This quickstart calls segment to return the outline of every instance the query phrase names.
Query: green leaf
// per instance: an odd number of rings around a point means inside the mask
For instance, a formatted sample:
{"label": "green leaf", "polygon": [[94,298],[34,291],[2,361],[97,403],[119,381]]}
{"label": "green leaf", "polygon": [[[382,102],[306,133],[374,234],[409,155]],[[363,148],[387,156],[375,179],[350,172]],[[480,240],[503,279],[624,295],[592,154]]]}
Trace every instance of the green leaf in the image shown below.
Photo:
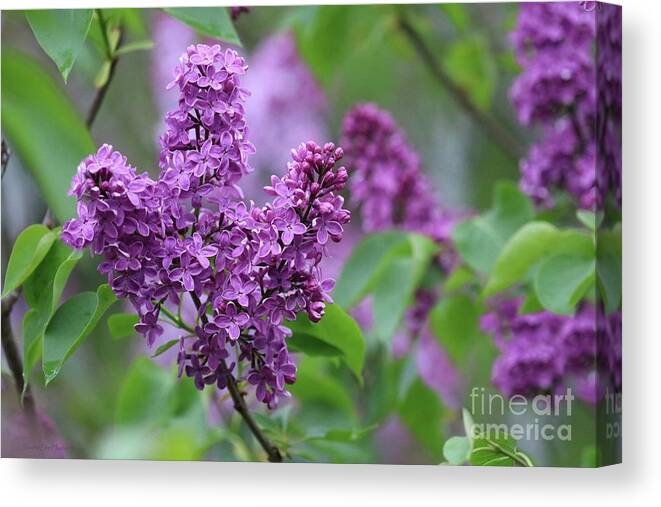
{"label": "green leaf", "polygon": [[92,9],[58,9],[56,10],[38,10],[26,11],[26,17],[33,32],[39,44],[55,63],[66,82],[70,72],[80,51],[83,47],[92,19]]}
{"label": "green leaf", "polygon": [[470,456],[470,464],[474,466],[517,466],[532,467],[533,465],[529,457],[518,449],[515,442],[510,439],[502,438],[475,438],[473,445],[473,449]]}
{"label": "green leaf", "polygon": [[180,339],[172,339],[163,344],[159,346],[151,357],[155,358],[167,351],[175,345],[179,343]]}
{"label": "green leaf", "polygon": [[126,313],[118,313],[110,316],[107,321],[108,328],[113,338],[122,338],[130,336],[136,333],[134,326],[139,322],[139,318],[136,314]]}
{"label": "green leaf", "polygon": [[594,212],[586,210],[578,210],[576,214],[579,221],[589,229],[595,232],[600,225],[603,219],[603,213],[594,214]]}
{"label": "green leaf", "polygon": [[483,215],[468,220],[458,225],[454,230],[453,237],[457,249],[466,263],[476,271],[486,273],[490,271],[505,243],[515,231],[534,217],[534,210],[529,199],[516,188],[513,184],[502,182],[496,185],[494,192],[494,202],[492,208]]}
{"label": "green leaf", "polygon": [[454,465],[461,465],[467,461],[468,461],[471,453],[471,440],[467,437],[454,436],[446,441],[443,447],[443,455],[449,464]]}
{"label": "green leaf", "polygon": [[595,282],[595,260],[581,257],[563,254],[549,257],[541,264],[536,274],[534,281],[535,292],[539,301],[545,309],[558,314],[567,315],[573,315],[575,307],[587,290]]}
{"label": "green leaf", "polygon": [[477,304],[469,297],[465,295],[456,295],[442,298],[431,311],[429,317],[430,328],[439,342],[446,350],[455,365],[462,365],[468,353],[480,336],[479,325],[480,310]]}
{"label": "green leaf", "polygon": [[611,254],[607,254],[598,256],[597,265],[598,285],[606,313],[609,314],[615,311],[619,308],[621,300],[622,282],[622,268],[621,259]]}
{"label": "green leaf", "polygon": [[442,419],[444,408],[437,394],[426,386],[420,379],[416,379],[407,392],[399,407],[399,417],[415,438],[435,462],[439,462],[442,456],[444,442],[442,428]]}
{"label": "green leaf", "polygon": [[1,62],[2,72],[2,126],[4,134],[8,136],[25,166],[33,175],[48,205],[61,224],[75,214],[75,201],[67,195],[71,181],[77,166],[84,157],[96,149],[88,130],[69,100],[52,78],[32,59],[14,51],[3,49]]}
{"label": "green leaf", "polygon": [[556,227],[546,222],[531,222],[526,224],[513,235],[504,246],[497,259],[483,293],[484,297],[488,297],[510,287],[523,279],[527,272],[538,260],[552,252],[560,233]]}
{"label": "green leaf", "polygon": [[199,7],[195,8],[168,8],[162,9],[167,13],[185,23],[201,34],[207,36],[222,40],[226,42],[240,46],[241,42],[235,30],[229,15],[225,7]]}
{"label": "green leaf", "polygon": [[18,287],[20,287],[27,278],[39,265],[46,256],[57,236],[57,233],[40,224],[33,224],[22,231],[17,238],[12,249],[8,263],[5,276],[2,293],[2,298]]}
{"label": "green leaf", "polygon": [[492,56],[485,38],[478,35],[468,37],[462,37],[451,44],[443,59],[443,63],[447,72],[456,84],[466,91],[471,100],[479,109],[486,110],[490,108],[497,84],[498,70]]}
{"label": "green leaf", "polygon": [[30,308],[23,318],[23,366],[24,386],[28,385],[31,372],[37,363],[41,359],[43,343],[43,334],[58,304],[70,274],[82,255],[81,251],[71,250],[67,245],[60,241],[56,241],[40,265],[25,282],[23,292],[26,302]]}
{"label": "green leaf", "polygon": [[539,301],[534,291],[534,290],[528,293],[525,298],[518,311],[519,315],[523,315],[540,312],[544,310],[544,308]]}
{"label": "green leaf", "polygon": [[420,284],[438,248],[434,242],[425,236],[414,234],[408,234],[408,251],[400,257],[395,257],[390,263],[386,265],[373,291],[374,331],[378,338],[384,342],[389,343],[398,328],[403,317],[414,296],[415,290]]}
{"label": "green leaf", "polygon": [[[286,324],[293,332],[295,337],[294,344],[298,350],[311,355],[327,355],[319,353],[320,342],[339,351],[344,361],[362,384],[362,370],[364,362],[366,345],[360,328],[353,319],[337,304],[326,305],[325,314],[319,322],[315,323],[311,322],[305,313],[299,314],[296,321],[287,322]],[[307,337],[313,337],[313,340],[308,340]]]}
{"label": "green leaf", "polygon": [[387,231],[368,235],[354,248],[339,277],[333,293],[334,301],[344,308],[351,308],[361,300],[375,285],[393,258],[400,255],[402,251],[407,251],[407,234],[400,231]]}
{"label": "green leaf", "polygon": [[355,409],[351,397],[343,385],[336,376],[329,373],[328,360],[321,358],[304,357],[297,366],[297,381],[286,388],[303,404],[318,404],[324,407],[332,407],[351,416],[355,416]]}
{"label": "green leaf", "polygon": [[458,290],[475,281],[475,274],[468,268],[464,266],[459,266],[447,278],[443,285],[443,292],[446,293],[452,292]]}
{"label": "green leaf", "polygon": [[110,288],[107,284],[103,284],[94,292],[82,292],[71,298],[59,307],[51,319],[44,333],[43,348],[43,368],[46,384],[50,383],[59,373],[64,363],[75,351],[82,342],[93,330],[101,317],[107,309],[116,299]]}

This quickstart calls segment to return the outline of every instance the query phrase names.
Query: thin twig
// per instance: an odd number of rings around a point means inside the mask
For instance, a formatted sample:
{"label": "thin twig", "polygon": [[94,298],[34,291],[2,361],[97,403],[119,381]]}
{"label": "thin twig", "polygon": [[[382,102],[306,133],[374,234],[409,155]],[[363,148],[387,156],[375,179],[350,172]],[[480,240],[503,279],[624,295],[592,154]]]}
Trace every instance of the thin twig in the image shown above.
{"label": "thin twig", "polygon": [[[109,72],[107,78],[100,88],[97,89],[96,94],[91,105],[86,118],[86,124],[90,129],[102,104],[111,82],[113,79],[119,59],[117,52],[112,50],[108,41],[107,29],[103,15],[100,10],[97,10],[97,14],[105,43],[107,56],[110,62]],[[124,34],[120,31],[117,49],[121,46],[123,35]]]}
{"label": "thin twig", "polygon": [[[279,449],[268,439],[252,416],[241,392],[238,387],[236,380],[227,367],[225,360],[221,360],[221,366],[226,376],[228,390],[233,401],[235,410],[239,413],[252,433],[266,453],[270,462],[282,462],[282,455]],[[199,313],[202,306],[200,299],[194,292],[190,292],[191,296]],[[200,318],[205,325],[208,321],[206,315],[202,311]]]}
{"label": "thin twig", "polygon": [[500,123],[477,107],[463,88],[459,85],[449,76],[438,62],[421,36],[404,16],[400,16],[398,21],[401,29],[419,56],[439,83],[449,92],[469,116],[495,141],[505,154],[514,160],[519,160],[523,150],[519,143],[507,130],[503,129]]}

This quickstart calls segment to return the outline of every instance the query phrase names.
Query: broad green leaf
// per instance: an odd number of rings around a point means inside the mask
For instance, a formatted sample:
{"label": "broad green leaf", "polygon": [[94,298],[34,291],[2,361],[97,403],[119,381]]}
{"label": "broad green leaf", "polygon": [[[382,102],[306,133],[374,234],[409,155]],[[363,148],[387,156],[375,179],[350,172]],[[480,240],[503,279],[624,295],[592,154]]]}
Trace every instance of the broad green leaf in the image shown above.
{"label": "broad green leaf", "polygon": [[528,271],[538,260],[552,252],[559,235],[558,228],[546,222],[531,222],[526,224],[513,235],[506,243],[497,259],[483,293],[486,298],[510,287],[516,283],[521,281]]}
{"label": "broad green leaf", "polygon": [[168,402],[167,401],[176,381],[176,376],[171,375],[168,371],[160,367],[146,357],[140,357],[131,366],[121,387],[118,398],[115,417],[115,424],[120,425],[148,424],[156,420],[163,419],[167,413]]}
{"label": "broad green leaf", "polygon": [[416,379],[406,394],[399,407],[399,417],[415,438],[435,462],[441,462],[444,440],[442,429],[443,406],[437,394],[426,386],[420,379]]}
{"label": "broad green leaf", "polygon": [[114,314],[109,317],[107,323],[111,335],[115,338],[122,338],[130,336],[136,333],[134,326],[139,322],[139,318],[136,314],[126,313],[117,313],[119,314]]}
{"label": "broad green leaf", "polygon": [[93,330],[101,317],[107,309],[116,299],[110,288],[107,284],[103,284],[94,292],[82,292],[72,297],[59,307],[51,319],[44,333],[43,346],[43,368],[46,384],[50,383],[59,373],[64,363],[75,351],[82,342]]}
{"label": "broad green leaf", "polygon": [[23,318],[23,368],[24,384],[27,386],[33,368],[41,358],[44,332],[49,321],[58,304],[70,274],[83,253],[79,251],[72,250],[61,241],[56,241],[40,265],[25,282],[23,292],[26,302],[30,308]]}
{"label": "broad green leaf", "polygon": [[449,464],[454,465],[462,465],[469,459],[471,452],[471,442],[468,437],[454,436],[446,441],[443,447],[443,455]]}
{"label": "broad green leaf", "polygon": [[347,390],[339,380],[328,371],[328,360],[321,358],[304,357],[297,366],[297,381],[293,384],[286,387],[302,404],[319,404],[325,407],[333,407],[350,416],[355,416],[355,410],[353,402]]}
{"label": "broad green leaf", "polygon": [[241,45],[241,42],[235,30],[227,10],[225,7],[198,7],[194,8],[166,8],[162,10],[190,26],[201,34],[218,39],[232,44]]}
{"label": "broad green leaf", "polygon": [[533,463],[528,456],[517,448],[515,442],[509,439],[503,438],[476,438],[473,444],[473,448],[470,457],[470,464],[474,466],[517,466],[532,467]]}
{"label": "broad green leaf", "polygon": [[344,308],[350,308],[356,304],[372,289],[383,272],[394,257],[400,255],[402,249],[407,250],[407,234],[400,231],[387,231],[368,235],[355,247],[345,265],[338,279],[333,294],[334,301]]}
{"label": "broad green leaf", "polygon": [[9,138],[25,166],[33,175],[48,205],[61,224],[75,214],[75,201],[67,193],[77,166],[83,158],[96,149],[88,130],[69,100],[52,78],[31,58],[11,50],[2,50],[2,126],[4,134]]}
{"label": "broad green leaf", "polygon": [[438,248],[434,242],[425,236],[414,234],[408,234],[409,251],[399,257],[395,257],[384,269],[373,291],[374,332],[380,340],[389,343],[400,324],[402,319],[414,296],[415,290],[420,284]]}
{"label": "broad green leaf", "polygon": [[475,281],[475,274],[468,268],[464,266],[459,266],[447,278],[443,285],[443,291],[446,293],[452,292],[462,288],[467,285]]}
{"label": "broad green leaf", "polygon": [[486,110],[490,108],[497,83],[498,70],[485,38],[478,35],[463,37],[450,44],[443,59],[443,63],[446,70],[455,83],[465,90],[472,101],[479,109]]}
{"label": "broad green leaf", "polygon": [[453,237],[457,249],[467,264],[476,271],[487,273],[491,270],[506,241],[511,237],[514,232],[534,217],[534,210],[529,199],[518,190],[514,184],[501,182],[496,185],[494,192],[494,202],[491,209],[482,215],[468,220],[458,225],[454,230]]}
{"label": "broad green leaf", "polygon": [[[325,314],[319,322],[315,323],[311,322],[305,313],[299,314],[296,321],[288,322],[286,324],[298,338],[294,342],[299,351],[313,355],[325,355],[319,353],[319,341],[340,351],[343,359],[347,365],[362,384],[362,370],[364,362],[366,345],[360,328],[353,319],[337,304],[326,305]],[[306,342],[308,337],[315,338],[309,342],[309,349]]]}
{"label": "broad green leaf", "polygon": [[18,287],[20,287],[31,273],[35,270],[46,256],[57,236],[57,232],[51,230],[40,224],[34,224],[29,226],[20,233],[15,242],[11,252],[6,271],[2,293],[2,298]]}
{"label": "broad green leaf", "polygon": [[622,286],[622,268],[621,259],[610,254],[606,254],[598,257],[597,266],[598,285],[606,313],[609,314],[617,310],[620,306]]}
{"label": "broad green leaf", "polygon": [[92,9],[58,9],[56,10],[38,10],[26,11],[26,17],[35,36],[41,47],[55,63],[66,82],[70,72],[80,51],[83,47],[92,19]]}
{"label": "broad green leaf", "polygon": [[575,307],[587,290],[595,281],[595,260],[571,255],[561,254],[549,258],[541,264],[535,276],[534,285],[536,294],[539,301],[545,309],[558,314],[573,315]]}
{"label": "broad green leaf", "polygon": [[342,357],[344,354],[340,349],[321,340],[312,335],[300,332],[295,332],[287,341],[288,351],[296,353],[303,353],[312,357]]}
{"label": "broad green leaf", "polygon": [[468,353],[480,336],[479,325],[480,310],[477,304],[469,297],[465,295],[456,295],[442,298],[431,311],[429,317],[429,325],[440,344],[444,347],[455,365],[462,365]]}

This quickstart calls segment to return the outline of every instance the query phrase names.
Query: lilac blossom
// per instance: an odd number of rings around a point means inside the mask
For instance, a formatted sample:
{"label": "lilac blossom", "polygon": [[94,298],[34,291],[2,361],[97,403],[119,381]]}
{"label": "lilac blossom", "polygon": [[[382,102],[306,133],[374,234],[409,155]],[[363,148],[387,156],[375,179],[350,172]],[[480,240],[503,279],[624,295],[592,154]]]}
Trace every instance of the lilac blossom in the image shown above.
{"label": "lilac blossom", "polygon": [[[234,50],[222,50],[220,46],[192,45],[181,58],[170,87],[177,87],[180,97],[177,108],[166,115],[167,130],[161,138],[160,173],[157,181],[135,171],[121,154],[106,144],[80,164],[70,192],[78,201],[78,217],[65,224],[61,238],[76,249],[89,248],[104,259],[99,266],[117,296],[128,298],[141,319],[136,328],[152,344],[163,331],[160,321],[163,309],[172,306],[164,313],[171,316],[184,301],[192,300],[197,310],[195,322],[186,327],[178,355],[179,371],[192,378],[199,389],[212,384],[223,390],[230,376],[240,376],[256,387],[257,398],[272,408],[287,392],[286,385],[295,382],[296,369],[289,357],[286,340],[291,333],[284,323],[303,311],[315,322],[321,319],[335,281],[323,277],[320,265],[329,242],[339,242],[350,216],[339,193],[349,180],[345,167],[335,168],[344,151],[331,143],[321,146],[309,141],[292,150],[285,176],[274,176],[265,191],[273,200],[262,207],[241,200],[240,178],[251,171],[247,158],[255,151],[248,139],[244,108],[248,92],[240,83],[247,69],[244,60]],[[248,367],[240,375],[236,362],[244,361]]]}
{"label": "lilac blossom", "polygon": [[492,366],[492,383],[507,396],[518,394],[530,397],[540,393],[552,393],[568,385],[573,385],[581,398],[591,402],[596,400],[594,383],[597,354],[598,319],[596,309],[587,302],[581,304],[573,316],[562,316],[545,311],[529,314],[519,314],[521,300],[513,299],[497,303],[493,311],[482,316],[481,327],[484,332],[490,334],[501,353]]}
{"label": "lilac blossom", "polygon": [[616,202],[621,203],[621,173],[618,106],[621,102],[621,21],[618,7],[599,4],[594,8],[588,8],[585,2],[521,3],[516,29],[510,35],[522,71],[512,85],[510,95],[520,122],[526,126],[540,126],[544,137],[541,141],[533,145],[526,159],[521,161],[521,188],[543,207],[554,206],[553,191],[564,190],[574,197],[579,208],[587,209],[601,208],[608,193],[615,192]]}

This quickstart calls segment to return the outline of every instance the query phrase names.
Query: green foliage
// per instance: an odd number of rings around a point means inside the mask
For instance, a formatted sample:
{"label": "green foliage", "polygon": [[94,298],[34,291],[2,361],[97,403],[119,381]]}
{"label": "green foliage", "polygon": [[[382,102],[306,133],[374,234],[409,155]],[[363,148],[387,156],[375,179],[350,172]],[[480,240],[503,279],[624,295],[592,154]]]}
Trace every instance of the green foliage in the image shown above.
{"label": "green foliage", "polygon": [[108,318],[107,323],[111,335],[115,338],[122,338],[130,336],[136,333],[134,326],[139,322],[139,318],[136,314],[128,313],[118,313],[112,315]]}
{"label": "green foliage", "polygon": [[420,379],[416,379],[412,384],[405,395],[399,407],[399,415],[403,423],[434,461],[440,461],[443,450],[443,431],[442,418],[445,410],[437,394],[426,386]]}
{"label": "green foliage", "polygon": [[472,101],[479,108],[485,110],[490,108],[497,84],[498,69],[489,51],[487,42],[483,36],[475,35],[458,39],[450,45],[443,59],[445,69],[456,84],[465,90]]}
{"label": "green foliage", "polygon": [[60,306],[50,320],[44,334],[43,345],[43,368],[46,384],[50,383],[57,376],[66,360],[72,355],[82,342],[94,329],[97,323],[107,309],[116,299],[110,288],[107,284],[102,284],[95,293],[90,291],[77,294]]}
{"label": "green foliage", "polygon": [[295,397],[305,404],[317,404],[327,407],[332,407],[351,417],[355,417],[355,410],[352,398],[343,384],[336,375],[331,372],[331,366],[327,359],[322,358],[304,357],[298,365],[297,382],[287,387]]}
{"label": "green foliage", "polygon": [[476,438],[473,442],[473,448],[470,457],[470,464],[474,466],[514,466],[533,467],[532,462],[528,456],[517,448],[515,442],[510,439],[502,438]]}
{"label": "green foliage", "polygon": [[87,128],[66,96],[49,75],[31,58],[11,50],[2,50],[2,129],[12,143],[25,166],[33,175],[49,207],[59,222],[63,222],[73,216],[75,211],[74,199],[67,195],[72,176],[81,160],[94,150],[95,146]]}
{"label": "green foliage", "polygon": [[190,26],[198,32],[203,35],[221,40],[232,44],[241,45],[241,42],[235,30],[226,7],[197,7],[195,8],[166,8],[162,10]]}
{"label": "green foliage", "polygon": [[535,276],[534,283],[535,290],[538,300],[545,309],[558,314],[567,315],[573,315],[575,307],[595,281],[595,263],[594,259],[580,257],[575,255],[560,254],[551,257],[542,262]]}
{"label": "green foliage", "polygon": [[368,294],[373,294],[373,308],[375,320],[375,333],[381,341],[388,342],[396,331],[416,289],[420,285],[433,257],[438,251],[437,245],[427,237],[421,235],[396,231],[388,231],[367,236],[353,251],[340,276],[334,294],[335,301],[342,306],[349,307],[355,304]]}
{"label": "green foliage", "polygon": [[20,233],[15,242],[9,259],[5,276],[2,293],[2,297],[4,297],[22,284],[39,265],[46,256],[58,234],[41,224],[34,224],[29,226]]}
{"label": "green foliage", "polygon": [[305,313],[299,314],[297,320],[285,323],[293,332],[293,339],[287,340],[292,352],[302,352],[311,356],[340,356],[362,384],[362,370],[365,358],[366,345],[360,328],[353,319],[337,304],[327,305],[324,317],[317,323],[311,322]]}
{"label": "green foliage", "polygon": [[216,436],[209,431],[207,420],[208,407],[203,394],[195,388],[191,380],[187,378],[178,381],[175,374],[172,370],[163,369],[144,356],[136,360],[129,369],[120,389],[115,410],[115,428],[100,443],[97,456],[101,458],[189,460],[201,459],[209,446],[219,439],[224,439],[228,436],[219,430]]}
{"label": "green foliage", "polygon": [[443,450],[443,455],[447,462],[452,465],[462,465],[469,459],[471,452],[471,440],[467,437],[453,436],[444,443]]}
{"label": "green foliage", "polygon": [[464,266],[460,266],[453,270],[445,280],[443,284],[443,293],[449,293],[460,289],[476,280],[475,275],[470,269]]}
{"label": "green foliage", "polygon": [[83,254],[79,251],[73,251],[61,241],[55,241],[46,256],[34,272],[25,280],[23,293],[29,309],[24,316],[23,323],[23,368],[24,386],[28,385],[31,372],[42,356],[43,340],[44,331],[57,307],[70,274]]}
{"label": "green foliage", "polygon": [[65,82],[86,39],[92,18],[92,9],[58,9],[56,10],[38,10],[26,11],[26,17],[33,32],[41,47],[56,64]]}
{"label": "green foliage", "polygon": [[337,281],[333,294],[334,301],[344,308],[351,308],[363,299],[374,287],[394,258],[403,255],[407,250],[407,240],[406,233],[399,231],[386,231],[365,236],[352,251],[351,255],[344,265],[343,269]]}
{"label": "green foliage", "polygon": [[447,352],[455,365],[463,365],[468,354],[481,336],[479,328],[479,318],[481,309],[473,299],[466,295],[458,295],[442,297],[429,314],[429,326],[439,342]]}
{"label": "green foliage", "polygon": [[463,259],[470,267],[479,272],[489,273],[505,243],[516,230],[533,218],[534,212],[531,202],[526,196],[522,194],[514,184],[501,182],[497,184],[494,193],[494,202],[492,208],[484,214],[461,223],[454,229],[453,238],[457,248]]}

